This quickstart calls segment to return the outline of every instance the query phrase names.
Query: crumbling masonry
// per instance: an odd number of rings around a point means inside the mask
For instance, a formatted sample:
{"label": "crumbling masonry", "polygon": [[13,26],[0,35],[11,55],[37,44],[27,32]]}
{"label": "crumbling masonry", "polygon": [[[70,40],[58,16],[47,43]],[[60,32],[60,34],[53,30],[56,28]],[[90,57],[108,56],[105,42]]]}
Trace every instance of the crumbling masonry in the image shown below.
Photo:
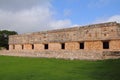
{"label": "crumbling masonry", "polygon": [[83,26],[71,28],[54,30],[48,31],[38,32],[34,33],[26,34],[15,35],[9,36],[9,51],[13,51],[15,54],[16,55],[23,55],[24,52],[24,56],[43,57],[63,58],[72,59],[98,59],[113,58],[120,57],[119,55],[120,47],[120,24],[115,22],[109,22],[107,23],[96,24],[85,26]]}

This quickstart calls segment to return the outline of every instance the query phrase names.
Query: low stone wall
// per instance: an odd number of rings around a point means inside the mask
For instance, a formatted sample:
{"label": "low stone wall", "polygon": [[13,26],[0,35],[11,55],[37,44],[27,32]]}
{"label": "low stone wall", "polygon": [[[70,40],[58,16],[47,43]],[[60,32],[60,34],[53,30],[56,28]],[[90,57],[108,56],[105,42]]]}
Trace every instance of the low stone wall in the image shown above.
{"label": "low stone wall", "polygon": [[27,51],[23,50],[25,51],[1,51],[0,54],[1,55],[15,56],[30,57],[41,57],[52,58],[56,58],[69,59],[73,60],[73,59],[88,60],[98,60],[103,58],[101,57],[103,57],[101,53],[103,52],[99,51],[88,51],[90,52],[78,50],[76,51],[69,51],[65,50],[55,51],[42,51],[44,52],[40,51],[42,52],[36,51]]}
{"label": "low stone wall", "polygon": [[120,58],[120,51],[103,51],[104,60],[105,59],[115,59]]}
{"label": "low stone wall", "polygon": [[73,51],[64,50],[56,51],[52,51],[48,50],[44,51],[36,51],[32,50],[30,51],[26,50],[20,51],[11,51],[3,50],[5,51],[0,51],[0,55],[10,56],[14,56],[27,57],[34,57],[49,58],[56,58],[67,59],[74,60],[72,59],[85,60],[98,60],[109,59],[113,59],[120,58],[120,51],[116,51],[118,52],[114,51],[94,51],[96,50],[92,51],[83,51],[79,50]]}

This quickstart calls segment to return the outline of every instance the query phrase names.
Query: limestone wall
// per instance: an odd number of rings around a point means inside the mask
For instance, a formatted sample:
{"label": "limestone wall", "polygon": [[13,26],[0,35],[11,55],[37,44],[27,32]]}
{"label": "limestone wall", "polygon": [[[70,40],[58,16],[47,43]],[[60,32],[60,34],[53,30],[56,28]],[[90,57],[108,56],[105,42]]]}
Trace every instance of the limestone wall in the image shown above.
{"label": "limestone wall", "polygon": [[[72,28],[62,29],[47,31],[33,33],[29,34],[25,34],[15,35],[9,36],[9,49],[12,50],[36,50],[40,51],[51,50],[55,51],[62,50],[62,44],[63,42],[65,48],[63,50],[71,50],[69,51],[76,50],[87,50],[85,51],[92,50],[120,50],[120,24],[115,22],[109,22],[111,23],[106,23],[90,25],[86,26],[76,27]],[[103,41],[109,41],[109,48],[107,49],[103,49]],[[47,44],[48,49],[45,49],[45,44]],[[81,46],[85,47],[82,49],[79,47]],[[84,44],[80,45],[81,41]]]}
{"label": "limestone wall", "polygon": [[78,42],[66,42],[65,45],[65,49],[67,50],[71,50],[69,51],[74,50],[79,50],[80,48],[80,43]]}
{"label": "limestone wall", "polygon": [[101,24],[91,25],[79,27],[70,28],[66,29],[53,30],[49,31],[39,32],[28,34],[14,35],[13,37],[13,35],[9,37],[9,44],[26,44],[41,43],[60,42],[60,43],[64,42],[79,41],[97,40],[105,40],[116,39],[120,39],[119,35],[120,31],[119,33],[118,23],[112,22],[111,23],[107,23]]}
{"label": "limestone wall", "polygon": [[51,50],[61,50],[61,43],[49,43],[48,45],[48,49]]}
{"label": "limestone wall", "polygon": [[24,50],[32,50],[32,45],[30,44],[24,44]]}
{"label": "limestone wall", "polygon": [[89,42],[85,42],[85,49],[88,50],[102,50],[103,49],[102,45],[103,47],[102,41],[87,41]]}
{"label": "limestone wall", "polygon": [[34,44],[34,50],[37,50],[40,51],[38,50],[43,51],[44,49],[44,44]]}
{"label": "limestone wall", "polygon": [[13,50],[13,48],[14,50],[13,45],[9,45],[9,50]]}
{"label": "limestone wall", "polygon": [[120,51],[97,51],[99,50],[89,51],[90,52],[82,50],[81,52],[81,50],[73,51],[66,50],[52,51],[39,51],[31,50],[33,51],[26,50],[22,50],[24,51],[0,51],[0,55],[14,56],[29,57],[40,57],[44,58],[42,57],[49,58],[57,58],[55,59],[59,58],[66,59],[71,59],[71,60],[75,59],[84,60],[82,59],[87,60],[99,60],[108,59],[112,59],[110,58],[115,59],[120,58]]}
{"label": "limestone wall", "polygon": [[113,50],[117,51],[120,50],[120,40],[113,40],[111,41],[110,42],[110,49]]}
{"label": "limestone wall", "polygon": [[85,51],[77,50],[79,51],[72,51],[66,50],[52,51],[48,50],[50,51],[46,50],[48,51],[39,51],[31,50],[33,51],[26,50],[22,50],[24,51],[3,51],[1,52],[0,50],[0,55],[15,56],[30,57],[39,57],[52,58],[56,58],[69,59],[73,60],[74,59],[79,59],[83,60],[81,59],[88,60],[99,60],[103,59],[103,56],[101,51],[90,51],[90,53]]}
{"label": "limestone wall", "polygon": [[17,45],[13,45],[15,46],[15,50],[22,50],[22,45],[18,44],[15,44]]}

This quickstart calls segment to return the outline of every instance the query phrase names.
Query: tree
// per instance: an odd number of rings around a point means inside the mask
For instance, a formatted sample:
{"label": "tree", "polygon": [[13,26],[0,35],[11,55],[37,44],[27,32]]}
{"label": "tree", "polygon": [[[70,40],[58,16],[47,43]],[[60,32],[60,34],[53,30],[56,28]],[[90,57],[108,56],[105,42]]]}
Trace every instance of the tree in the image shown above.
{"label": "tree", "polygon": [[0,49],[2,47],[8,49],[8,36],[10,35],[14,35],[18,33],[14,31],[2,30],[0,32]]}

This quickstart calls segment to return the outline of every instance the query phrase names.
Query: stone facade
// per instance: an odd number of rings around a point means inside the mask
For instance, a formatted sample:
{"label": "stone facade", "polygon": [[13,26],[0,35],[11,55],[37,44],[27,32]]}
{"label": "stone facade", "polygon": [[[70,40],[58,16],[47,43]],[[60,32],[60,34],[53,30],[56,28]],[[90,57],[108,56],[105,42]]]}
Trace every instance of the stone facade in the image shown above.
{"label": "stone facade", "polygon": [[[34,33],[26,34],[15,35],[9,36],[9,51],[20,51],[18,52],[27,51],[36,51],[45,53],[43,52],[47,51],[49,52],[53,51],[56,51],[56,53],[62,51],[67,51],[69,52],[68,55],[69,55],[70,51],[80,52],[84,51],[90,54],[93,54],[88,52],[94,51],[103,52],[104,51],[120,51],[120,24],[115,22],[109,22],[107,23],[96,24],[84,26],[80,26],[72,28],[62,29],[48,31],[38,32]],[[98,56],[99,55],[101,55],[101,53],[98,54],[97,52],[96,52]],[[72,58],[75,58],[75,56],[73,53],[74,57]],[[80,59],[80,58],[81,57],[77,58]],[[63,54],[62,52],[61,54]],[[93,55],[95,55],[94,53]],[[77,53],[76,54],[77,56]]]}

